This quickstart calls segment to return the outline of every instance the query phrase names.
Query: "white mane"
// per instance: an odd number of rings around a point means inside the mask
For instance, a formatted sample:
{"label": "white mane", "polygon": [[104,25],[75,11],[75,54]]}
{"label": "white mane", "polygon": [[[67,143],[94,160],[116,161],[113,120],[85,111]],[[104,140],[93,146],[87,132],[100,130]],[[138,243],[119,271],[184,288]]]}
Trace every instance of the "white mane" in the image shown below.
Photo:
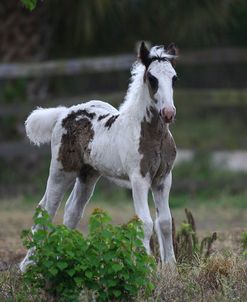
{"label": "white mane", "polygon": [[133,101],[137,100],[139,97],[141,93],[141,88],[143,84],[143,79],[145,68],[145,66],[140,62],[136,61],[132,66],[130,83],[123,103],[120,105],[120,109],[119,109],[121,112],[127,110],[131,104],[132,105],[133,105]]}
{"label": "white mane", "polygon": [[163,45],[161,46],[155,46],[150,49],[150,55],[149,53],[150,58],[155,58],[155,57],[163,59],[171,59],[176,57],[176,56],[169,54],[164,50],[164,46]]}

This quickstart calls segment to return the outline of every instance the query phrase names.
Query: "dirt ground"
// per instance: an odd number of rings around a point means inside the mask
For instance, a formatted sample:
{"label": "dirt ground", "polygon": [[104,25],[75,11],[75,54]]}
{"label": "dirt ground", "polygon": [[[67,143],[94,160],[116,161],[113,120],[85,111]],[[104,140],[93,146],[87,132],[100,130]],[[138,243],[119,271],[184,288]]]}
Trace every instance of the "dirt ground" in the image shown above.
{"label": "dirt ground", "polygon": [[[32,216],[34,212],[35,205],[27,203],[23,205],[21,201],[17,199],[0,202],[0,271],[5,270],[8,265],[18,263],[24,256],[26,251],[22,244],[20,237],[21,231],[31,227],[32,223]],[[237,251],[240,247],[240,236],[242,231],[246,230],[247,224],[247,211],[244,209],[222,208],[209,208],[203,205],[190,208],[195,218],[199,235],[204,236],[216,231],[218,235],[218,239],[214,246],[216,250],[229,249]],[[99,207],[107,211],[113,219],[113,223],[123,223],[128,221],[134,214],[132,203],[128,202],[121,204],[112,204],[92,202],[87,207],[78,228],[86,234],[88,217],[94,208]],[[176,228],[179,228],[180,223],[185,219],[184,209],[173,209],[172,213],[176,223]],[[62,205],[55,218],[55,223],[62,223],[63,209]],[[154,212],[153,207],[151,212]]]}

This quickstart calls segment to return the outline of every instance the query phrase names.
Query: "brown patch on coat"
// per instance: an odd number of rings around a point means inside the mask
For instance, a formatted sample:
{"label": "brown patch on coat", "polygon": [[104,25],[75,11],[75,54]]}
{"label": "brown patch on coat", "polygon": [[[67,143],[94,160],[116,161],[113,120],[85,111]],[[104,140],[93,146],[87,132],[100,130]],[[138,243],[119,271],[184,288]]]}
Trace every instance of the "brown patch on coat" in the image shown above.
{"label": "brown patch on coat", "polygon": [[108,114],[100,115],[97,120],[100,121],[110,115],[110,113],[106,113]]}
{"label": "brown patch on coat", "polygon": [[157,104],[158,101],[157,100],[154,96],[157,92],[158,90],[158,86],[154,88],[152,87],[149,80],[148,81],[148,87],[150,98]]}
{"label": "brown patch on coat", "polygon": [[[67,132],[62,135],[61,144],[59,151],[58,158],[61,162],[63,166],[63,170],[67,172],[80,171],[84,165],[84,159],[88,157],[90,153],[90,149],[87,147],[94,136],[94,131],[90,120],[95,116],[95,113],[89,113],[85,110],[72,111],[62,122],[62,125]],[[78,119],[79,116],[83,116],[82,117]]]}
{"label": "brown patch on coat", "polygon": [[93,119],[95,117],[95,113],[93,112],[88,112],[87,110],[83,109],[81,110],[77,110],[79,111],[75,112],[77,116],[83,115],[84,116],[88,117],[89,119]]}
{"label": "brown patch on coat", "polygon": [[111,116],[107,121],[105,124],[105,127],[109,128],[107,129],[109,130],[114,122],[115,122],[119,115],[113,115],[115,116]]}
{"label": "brown patch on coat", "polygon": [[148,108],[146,108],[146,113],[148,118],[150,118],[151,113],[150,112]]}
{"label": "brown patch on coat", "polygon": [[141,124],[141,130],[139,146],[139,153],[143,155],[143,156],[140,162],[140,171],[142,176],[145,177],[147,173],[149,173],[152,181],[152,185],[159,186],[166,175],[171,171],[176,155],[176,146],[172,136],[169,132],[168,128],[161,118],[157,110],[151,107],[150,108],[152,115],[151,121],[148,123],[145,116]]}
{"label": "brown patch on coat", "polygon": [[[149,89],[149,94],[152,100],[156,103],[157,103],[157,101],[154,96],[158,89],[158,85],[156,89],[153,89],[150,84],[148,77],[148,70],[146,69],[144,73],[144,77],[143,79],[146,84],[147,81],[148,91]],[[148,111],[148,108],[147,109]]]}
{"label": "brown patch on coat", "polygon": [[150,86],[150,84],[148,84],[148,88],[150,97],[154,102],[156,105],[158,102],[157,100],[154,96],[156,93],[158,89],[157,90],[153,90]]}
{"label": "brown patch on coat", "polygon": [[146,82],[147,78],[147,69],[145,69],[143,77],[143,81]]}

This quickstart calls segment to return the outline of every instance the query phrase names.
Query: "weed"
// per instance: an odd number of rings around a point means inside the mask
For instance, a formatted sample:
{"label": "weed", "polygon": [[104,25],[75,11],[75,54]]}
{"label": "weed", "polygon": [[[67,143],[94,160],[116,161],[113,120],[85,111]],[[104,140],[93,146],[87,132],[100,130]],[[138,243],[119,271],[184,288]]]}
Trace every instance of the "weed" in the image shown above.
{"label": "weed", "polygon": [[23,282],[23,278],[19,270],[14,266],[11,267],[10,267],[5,271],[0,273],[0,301],[3,302],[10,302],[14,301],[23,302],[29,301],[27,302],[38,302],[42,300],[40,299],[36,300],[38,299],[33,294],[30,289],[30,287],[26,286]]}
{"label": "weed", "polygon": [[[185,263],[177,264],[178,272],[169,270],[169,266],[158,269],[157,274],[153,276],[153,282],[155,286],[152,297],[149,301],[152,302],[157,301],[178,302],[182,301],[189,302],[206,301],[214,302],[221,301],[225,302],[232,301],[246,301],[247,289],[247,263],[242,259],[232,255],[227,256],[216,253],[205,260],[197,262],[197,265]],[[146,301],[143,297],[139,297],[137,302]]]}
{"label": "weed", "polygon": [[247,231],[246,231],[242,233],[241,238],[241,242],[243,253],[243,254],[247,259]]}
{"label": "weed", "polygon": [[229,257],[218,254],[217,254],[212,257],[209,258],[206,262],[201,264],[200,272],[198,277],[199,283],[200,281],[203,286],[207,286],[213,289],[218,289],[220,286],[222,290],[222,278],[227,277],[229,277],[230,273],[233,269],[235,264],[235,258],[233,257]]}
{"label": "weed", "polygon": [[[212,248],[213,242],[217,239],[217,235],[215,232],[211,235],[205,237],[200,241],[197,234],[195,220],[192,214],[189,210],[185,209],[186,218],[187,220],[182,223],[178,231],[176,229],[174,219],[172,220],[173,228],[172,226],[173,232],[173,243],[175,255],[178,263],[189,262],[189,263],[196,262],[200,259],[208,258],[212,253]],[[151,247],[156,258],[158,262],[160,261],[159,256],[159,252],[157,236],[154,234],[151,239]]]}

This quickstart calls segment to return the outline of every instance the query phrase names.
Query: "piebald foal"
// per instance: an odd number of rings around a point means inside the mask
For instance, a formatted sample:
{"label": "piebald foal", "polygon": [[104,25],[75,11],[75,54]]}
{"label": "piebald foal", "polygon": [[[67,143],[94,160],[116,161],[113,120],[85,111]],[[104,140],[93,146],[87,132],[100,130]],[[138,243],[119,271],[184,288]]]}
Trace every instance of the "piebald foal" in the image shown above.
{"label": "piebald foal", "polygon": [[[95,100],[80,104],[69,108],[61,107],[47,109],[39,108],[32,112],[25,123],[27,135],[32,142],[36,144],[51,142],[51,162],[49,176],[45,193],[39,205],[46,209],[51,217],[53,217],[66,191],[74,183],[74,187],[65,207],[64,224],[71,228],[76,227],[82,215],[86,204],[92,195],[96,183],[100,176],[105,176],[118,184],[132,187],[135,212],[143,222],[145,237],[143,243],[147,251],[150,252],[149,241],[154,228],[148,205],[148,191],[152,190],[156,211],[155,229],[157,233],[160,249],[161,262],[175,262],[172,239],[172,225],[168,199],[172,180],[171,170],[176,156],[176,147],[172,136],[169,130],[169,124],[173,121],[176,111],[173,100],[173,85],[177,78],[173,65],[176,55],[176,49],[173,43],[166,49],[162,46],[153,46],[149,52],[143,42],[140,47],[139,57],[132,70],[132,79],[125,100],[119,110],[104,102]],[[20,265],[23,271],[29,262],[30,251]]]}

